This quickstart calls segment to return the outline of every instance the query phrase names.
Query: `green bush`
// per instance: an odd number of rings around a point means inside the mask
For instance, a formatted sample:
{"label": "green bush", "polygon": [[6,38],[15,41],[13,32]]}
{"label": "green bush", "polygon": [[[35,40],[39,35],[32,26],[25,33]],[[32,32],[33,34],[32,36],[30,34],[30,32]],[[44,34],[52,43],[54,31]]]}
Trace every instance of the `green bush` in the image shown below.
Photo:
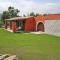
{"label": "green bush", "polygon": [[1,20],[0,21],[0,28],[1,28],[3,24]]}

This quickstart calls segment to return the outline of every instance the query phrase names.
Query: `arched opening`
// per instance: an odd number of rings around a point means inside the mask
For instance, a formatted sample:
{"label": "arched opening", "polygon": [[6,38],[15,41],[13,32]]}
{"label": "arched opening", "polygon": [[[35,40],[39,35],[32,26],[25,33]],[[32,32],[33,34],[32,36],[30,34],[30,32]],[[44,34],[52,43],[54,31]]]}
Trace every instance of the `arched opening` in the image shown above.
{"label": "arched opening", "polygon": [[44,24],[41,22],[39,22],[37,26],[37,31],[41,31],[44,32]]}

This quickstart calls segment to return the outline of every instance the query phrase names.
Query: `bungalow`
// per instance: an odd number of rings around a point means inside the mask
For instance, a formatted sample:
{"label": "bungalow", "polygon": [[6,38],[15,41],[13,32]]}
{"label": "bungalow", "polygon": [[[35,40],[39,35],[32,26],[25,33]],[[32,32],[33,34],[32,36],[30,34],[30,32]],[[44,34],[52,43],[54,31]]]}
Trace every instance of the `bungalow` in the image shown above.
{"label": "bungalow", "polygon": [[11,31],[12,32],[23,31],[27,32],[32,31],[40,31],[50,33],[59,33],[60,31],[60,14],[50,14],[48,15],[41,16],[33,17],[17,17],[9,19],[6,19],[5,22],[5,29],[7,29]]}
{"label": "bungalow", "polygon": [[16,18],[6,19],[5,22],[5,29],[6,29],[12,32],[23,31],[29,32],[30,31],[35,31],[35,27],[36,23],[34,19],[34,17],[14,17]]}

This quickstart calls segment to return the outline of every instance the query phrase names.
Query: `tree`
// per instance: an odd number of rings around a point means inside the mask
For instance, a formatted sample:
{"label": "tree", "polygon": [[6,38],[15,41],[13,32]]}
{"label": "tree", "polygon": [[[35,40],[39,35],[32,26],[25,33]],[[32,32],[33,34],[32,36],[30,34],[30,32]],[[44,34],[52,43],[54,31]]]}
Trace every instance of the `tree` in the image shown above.
{"label": "tree", "polygon": [[2,16],[3,21],[6,19],[15,17],[19,16],[18,13],[21,12],[17,9],[15,9],[15,8],[10,6],[9,8],[8,6],[8,11],[3,11]]}
{"label": "tree", "polygon": [[2,22],[4,22],[4,20],[10,18],[10,13],[7,11],[3,11],[2,18]]}
{"label": "tree", "polygon": [[31,11],[30,16],[35,16],[35,14],[36,13],[32,12]]}
{"label": "tree", "polygon": [[43,14],[43,16],[47,16],[49,14]]}
{"label": "tree", "polygon": [[35,16],[40,16],[39,12],[38,14],[37,12]]}
{"label": "tree", "polygon": [[8,10],[12,19],[12,17],[17,17],[19,12],[21,12],[17,9],[14,9],[14,7],[8,7]]}
{"label": "tree", "polygon": [[35,14],[34,12],[31,12],[29,16],[39,16],[41,14],[37,13]]}
{"label": "tree", "polygon": [[24,15],[23,13],[23,17],[26,17],[25,13]]}

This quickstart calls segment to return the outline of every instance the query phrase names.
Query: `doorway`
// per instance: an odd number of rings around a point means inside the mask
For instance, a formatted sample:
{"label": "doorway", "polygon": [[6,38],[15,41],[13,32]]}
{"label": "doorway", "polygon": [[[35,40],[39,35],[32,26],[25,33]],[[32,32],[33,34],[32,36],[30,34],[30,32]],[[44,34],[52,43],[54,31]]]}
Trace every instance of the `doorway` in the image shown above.
{"label": "doorway", "polygon": [[37,31],[41,31],[44,32],[44,24],[41,22],[39,22],[37,26]]}

